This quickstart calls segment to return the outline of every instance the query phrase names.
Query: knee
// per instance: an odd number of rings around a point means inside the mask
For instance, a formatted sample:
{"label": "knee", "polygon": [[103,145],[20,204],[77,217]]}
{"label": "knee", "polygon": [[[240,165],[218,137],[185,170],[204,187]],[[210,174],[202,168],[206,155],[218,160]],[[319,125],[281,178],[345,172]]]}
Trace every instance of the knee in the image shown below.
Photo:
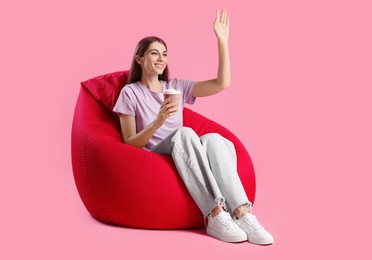
{"label": "knee", "polygon": [[229,140],[217,133],[209,133],[200,137],[202,143],[210,146],[214,146],[216,147],[222,144],[226,145],[231,148],[234,147],[233,143]]}
{"label": "knee", "polygon": [[189,127],[184,127],[180,128],[177,132],[177,135],[183,139],[199,139],[199,137],[193,129]]}
{"label": "knee", "polygon": [[220,134],[216,133],[208,133],[200,137],[203,140],[221,140],[223,138]]}

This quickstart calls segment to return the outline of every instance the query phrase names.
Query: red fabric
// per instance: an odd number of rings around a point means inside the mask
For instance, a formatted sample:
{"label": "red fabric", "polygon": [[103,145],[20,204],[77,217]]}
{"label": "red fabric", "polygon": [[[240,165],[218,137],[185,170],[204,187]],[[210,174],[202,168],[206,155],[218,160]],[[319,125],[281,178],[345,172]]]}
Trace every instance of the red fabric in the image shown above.
{"label": "red fabric", "polygon": [[[203,216],[192,199],[178,174],[175,166],[171,157],[154,153],[122,143],[119,121],[115,113],[111,112],[121,89],[125,84],[129,71],[121,71],[100,76],[83,82],[75,109],[72,130],[72,163],[75,182],[81,198],[86,208],[93,217],[101,221],[112,224],[140,228],[163,229],[182,229],[203,227]],[[255,195],[255,175],[252,163],[248,153],[240,141],[230,131],[214,122],[186,108],[184,108],[184,125],[192,128],[200,135],[211,132],[219,133],[233,142],[236,148],[238,160],[238,172],[249,199],[253,202]]]}

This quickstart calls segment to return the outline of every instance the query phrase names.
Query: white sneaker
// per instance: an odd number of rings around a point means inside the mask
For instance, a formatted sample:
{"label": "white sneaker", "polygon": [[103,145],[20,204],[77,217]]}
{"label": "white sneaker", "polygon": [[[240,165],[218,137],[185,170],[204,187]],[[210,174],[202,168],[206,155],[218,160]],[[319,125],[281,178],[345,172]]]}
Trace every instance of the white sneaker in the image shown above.
{"label": "white sneaker", "polygon": [[219,214],[212,218],[210,215],[208,218],[208,222],[206,231],[209,235],[226,242],[239,242],[247,240],[247,236],[245,232],[233,221],[229,213],[225,211],[221,211]]}
{"label": "white sneaker", "polygon": [[272,244],[274,241],[273,236],[261,226],[256,217],[252,213],[248,213],[238,219],[234,218],[235,223],[243,230],[246,232],[248,239],[249,242],[260,245],[265,245]]}

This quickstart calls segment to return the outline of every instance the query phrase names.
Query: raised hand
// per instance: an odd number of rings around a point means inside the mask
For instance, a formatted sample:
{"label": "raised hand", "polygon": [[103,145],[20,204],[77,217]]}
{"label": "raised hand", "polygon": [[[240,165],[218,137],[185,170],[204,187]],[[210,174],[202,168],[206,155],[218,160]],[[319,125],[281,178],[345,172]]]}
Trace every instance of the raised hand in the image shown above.
{"label": "raised hand", "polygon": [[226,10],[223,9],[221,13],[221,15],[219,10],[217,10],[216,18],[214,22],[214,31],[216,36],[218,40],[219,41],[227,43],[229,35],[229,17]]}

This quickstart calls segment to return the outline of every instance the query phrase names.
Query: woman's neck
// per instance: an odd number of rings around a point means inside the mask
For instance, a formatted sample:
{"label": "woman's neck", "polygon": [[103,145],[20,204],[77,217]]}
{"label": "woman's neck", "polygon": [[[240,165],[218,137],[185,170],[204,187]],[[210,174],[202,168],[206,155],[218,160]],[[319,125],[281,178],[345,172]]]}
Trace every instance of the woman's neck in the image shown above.
{"label": "woman's neck", "polygon": [[162,85],[157,75],[153,77],[147,77],[143,75],[140,81],[146,87],[152,91],[157,92],[162,92]]}

